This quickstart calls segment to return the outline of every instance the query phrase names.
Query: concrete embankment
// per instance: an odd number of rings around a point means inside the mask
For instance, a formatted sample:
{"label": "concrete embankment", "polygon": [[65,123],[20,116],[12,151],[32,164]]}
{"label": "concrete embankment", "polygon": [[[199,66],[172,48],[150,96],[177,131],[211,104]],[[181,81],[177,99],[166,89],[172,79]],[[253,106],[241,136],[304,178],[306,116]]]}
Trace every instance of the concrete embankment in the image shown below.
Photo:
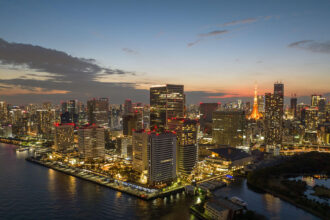
{"label": "concrete embankment", "polygon": [[136,197],[145,200],[152,200],[157,198],[161,198],[169,196],[184,191],[184,187],[183,186],[169,191],[164,192],[150,193],[137,190],[114,183],[110,183],[105,181],[103,181],[96,177],[92,177],[80,174],[79,172],[76,172],[69,169],[59,167],[55,165],[38,160],[31,157],[27,157],[26,160],[33,163],[64,173],[75,177],[95,183],[99,185],[113,189]]}

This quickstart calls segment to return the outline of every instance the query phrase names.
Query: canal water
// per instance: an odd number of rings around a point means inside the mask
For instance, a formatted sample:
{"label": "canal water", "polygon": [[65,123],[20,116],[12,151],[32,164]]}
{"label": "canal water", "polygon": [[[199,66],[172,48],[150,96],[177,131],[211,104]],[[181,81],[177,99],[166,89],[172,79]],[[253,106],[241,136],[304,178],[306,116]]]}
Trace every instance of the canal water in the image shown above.
{"label": "canal water", "polygon": [[[0,144],[0,219],[181,219],[197,219],[189,213],[189,207],[197,201],[197,198],[192,198],[181,193],[164,199],[159,199],[152,201],[144,201],[128,195],[91,183],[26,161],[27,152],[20,152],[16,153],[14,145]],[[264,215],[270,219],[288,219],[295,217],[298,219],[317,219],[316,217],[281,200],[268,194],[264,194],[253,191],[246,186],[245,180],[238,180],[228,187],[216,191],[217,194],[226,196],[236,195],[247,201],[249,208],[258,212]]]}

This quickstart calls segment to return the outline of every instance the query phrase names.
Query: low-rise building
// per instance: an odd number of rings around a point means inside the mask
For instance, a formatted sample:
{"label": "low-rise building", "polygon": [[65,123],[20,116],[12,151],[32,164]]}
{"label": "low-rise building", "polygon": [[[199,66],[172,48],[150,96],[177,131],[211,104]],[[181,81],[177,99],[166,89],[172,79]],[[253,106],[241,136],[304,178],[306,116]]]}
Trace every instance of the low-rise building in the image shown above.
{"label": "low-rise building", "polygon": [[224,220],[228,219],[230,210],[226,208],[221,206],[215,202],[210,201],[205,203],[205,214],[212,219],[217,220]]}
{"label": "low-rise building", "polygon": [[210,153],[211,151],[211,156],[207,157],[206,161],[219,165],[219,169],[226,170],[231,170],[229,169],[235,170],[240,169],[247,165],[251,163],[253,159],[251,155],[250,155],[244,151],[239,149],[227,146],[228,147],[222,147],[214,149],[209,149]]}

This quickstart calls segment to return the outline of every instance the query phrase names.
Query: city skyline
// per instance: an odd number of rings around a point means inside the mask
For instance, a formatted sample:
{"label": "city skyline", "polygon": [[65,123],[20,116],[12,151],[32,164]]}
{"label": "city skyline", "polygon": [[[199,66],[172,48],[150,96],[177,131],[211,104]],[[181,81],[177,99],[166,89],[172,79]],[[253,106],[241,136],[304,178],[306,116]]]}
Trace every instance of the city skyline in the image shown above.
{"label": "city skyline", "polygon": [[299,102],[308,102],[312,94],[321,94],[329,98],[330,90],[328,85],[330,81],[329,66],[330,45],[329,43],[330,31],[324,28],[330,20],[327,9],[330,2],[321,1],[317,4],[309,4],[309,1],[299,1],[299,7],[293,2],[278,1],[266,3],[254,0],[252,4],[234,2],[230,3],[214,2],[201,3],[197,1],[174,3],[169,0],[165,3],[144,1],[139,4],[132,2],[112,2],[98,1],[97,6],[86,2],[61,2],[47,3],[32,1],[19,4],[8,2],[0,2],[0,25],[3,29],[0,42],[0,98],[14,104],[39,103],[45,101],[58,102],[62,100],[73,99],[86,100],[95,97],[109,97],[111,103],[121,104],[127,98],[140,102],[148,103],[149,87],[154,84],[181,84],[185,86],[188,104],[203,102],[225,102],[240,99],[252,101],[254,84],[258,83],[258,96],[272,91],[273,82],[280,81],[286,84],[285,97],[297,94]]}

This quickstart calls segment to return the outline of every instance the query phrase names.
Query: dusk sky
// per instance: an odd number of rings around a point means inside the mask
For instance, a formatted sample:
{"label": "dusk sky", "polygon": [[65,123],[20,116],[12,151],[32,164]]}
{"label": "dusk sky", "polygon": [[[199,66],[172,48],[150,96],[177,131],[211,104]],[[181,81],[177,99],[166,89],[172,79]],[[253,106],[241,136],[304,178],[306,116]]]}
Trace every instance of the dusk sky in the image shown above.
{"label": "dusk sky", "polygon": [[109,97],[111,103],[122,103],[127,98],[148,103],[149,97],[149,87],[154,84],[184,84],[188,103],[220,101],[253,96],[254,84],[258,84],[260,94],[273,91],[273,82],[282,81],[285,85],[285,97],[295,93],[299,96],[309,96],[313,93],[330,94],[330,1],[323,0],[271,1],[208,1],[204,0],[196,1],[63,1],[0,1],[0,100],[4,99],[13,104],[48,101],[57,101],[75,98],[83,101],[93,97]]}

